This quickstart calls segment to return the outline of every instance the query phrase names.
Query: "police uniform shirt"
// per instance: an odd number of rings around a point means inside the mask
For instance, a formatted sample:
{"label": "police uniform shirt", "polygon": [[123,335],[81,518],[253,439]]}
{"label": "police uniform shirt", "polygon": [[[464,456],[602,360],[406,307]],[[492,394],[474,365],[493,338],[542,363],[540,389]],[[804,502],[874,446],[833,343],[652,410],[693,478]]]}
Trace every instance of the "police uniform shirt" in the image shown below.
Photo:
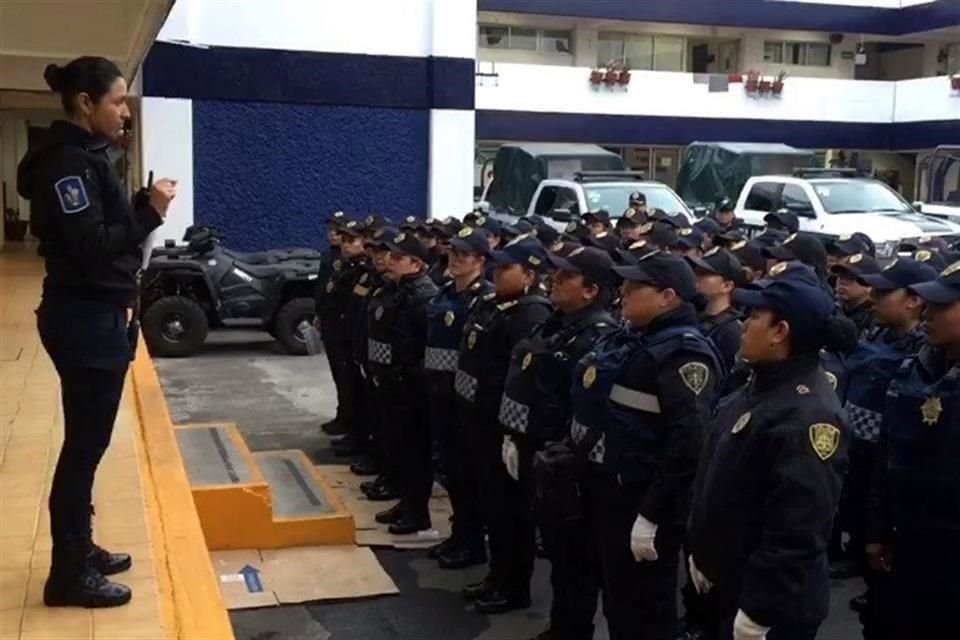
{"label": "police uniform shirt", "polygon": [[599,338],[619,328],[619,322],[603,307],[593,305],[569,314],[557,311],[514,348],[500,409],[499,422],[509,433],[528,437],[536,442],[562,441],[568,432],[572,410],[569,391],[576,363],[589,351]]}
{"label": "police uniform shirt", "polygon": [[437,292],[437,288],[424,273],[404,277],[400,282],[383,286],[369,302],[367,318],[368,324],[367,339],[369,364],[380,380],[397,379],[421,369],[427,334],[426,305]]}
{"label": "police uniform shirt", "polygon": [[339,270],[342,265],[342,260],[339,246],[330,246],[323,254],[319,263],[317,277],[314,292],[317,313],[322,316],[322,310],[328,308],[326,300],[329,293],[327,289],[334,274]]}
{"label": "police uniform shirt", "polygon": [[787,628],[798,622],[816,622],[826,617],[831,594],[826,553],[846,466],[850,434],[839,402],[814,355],[795,356],[784,362],[756,367],[752,382],[722,400],[713,419],[698,470],[688,535],[689,548],[699,570],[737,607],[763,626]]}
{"label": "police uniform shirt", "polygon": [[469,315],[480,300],[493,292],[493,285],[481,276],[462,290],[457,290],[455,282],[451,281],[441,287],[439,292],[427,305],[427,334],[424,364],[426,371],[455,373],[463,328]]}
{"label": "police uniform shirt", "polygon": [[351,258],[339,258],[337,268],[332,271],[324,289],[323,305],[316,310],[322,318],[325,332],[329,338],[352,343],[354,333],[353,326],[347,322],[346,315],[351,303],[354,293],[354,289],[361,279],[368,274],[368,262],[364,254]]}
{"label": "police uniform shirt", "polygon": [[716,315],[700,314],[699,321],[701,331],[715,343],[721,355],[725,371],[732,371],[736,356],[740,348],[742,325],[739,312],[734,308],[730,307]]}
{"label": "police uniform shirt", "polygon": [[842,306],[844,315],[856,325],[860,337],[864,336],[874,327],[874,315],[872,310],[873,306],[871,301],[867,300],[849,310]]}
{"label": "police uniform shirt", "polygon": [[40,240],[39,253],[45,258],[47,274],[44,283],[44,296],[64,296],[96,302],[107,302],[132,307],[138,294],[137,276],[142,260],[140,245],[152,230],[160,226],[163,220],[145,196],[137,197],[135,205],[128,197],[107,154],[109,143],[66,121],[57,121],[50,127],[48,140],[39,148],[28,153],[19,164],[17,186],[20,195],[31,201],[31,231]]}

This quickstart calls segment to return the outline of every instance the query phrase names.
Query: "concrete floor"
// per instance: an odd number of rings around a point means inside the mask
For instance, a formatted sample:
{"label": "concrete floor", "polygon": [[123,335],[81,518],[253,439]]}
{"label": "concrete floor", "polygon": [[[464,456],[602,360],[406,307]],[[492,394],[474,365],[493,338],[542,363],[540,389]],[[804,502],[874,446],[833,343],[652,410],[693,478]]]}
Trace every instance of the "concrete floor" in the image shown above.
{"label": "concrete floor", "polygon": [[[283,354],[267,334],[248,331],[213,332],[203,353],[192,358],[155,361],[175,423],[227,420],[236,422],[252,450],[303,449],[317,462],[333,461],[329,446],[330,439],[317,426],[332,416],[336,405],[331,376],[322,357],[296,357]],[[420,551],[375,550],[377,557],[398,586],[401,595],[359,601],[309,604],[230,612],[237,640],[352,640],[444,638],[448,640],[494,639],[517,640],[530,639],[546,627],[549,604],[549,564],[538,559],[533,588],[533,605],[530,610],[498,616],[476,615],[460,598],[459,588],[484,576],[485,566],[457,572],[442,571]],[[847,607],[848,600],[862,590],[859,579],[834,583],[831,614],[818,635],[818,640],[858,640],[861,632],[855,616]],[[596,637],[604,640],[607,636],[602,620]]]}

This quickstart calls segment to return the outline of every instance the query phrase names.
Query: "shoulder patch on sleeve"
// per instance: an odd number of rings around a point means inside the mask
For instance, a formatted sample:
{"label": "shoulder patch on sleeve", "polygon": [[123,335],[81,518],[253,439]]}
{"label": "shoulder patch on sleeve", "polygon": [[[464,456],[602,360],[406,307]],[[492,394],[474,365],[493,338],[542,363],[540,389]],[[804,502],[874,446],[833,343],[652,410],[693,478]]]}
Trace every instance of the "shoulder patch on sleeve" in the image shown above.
{"label": "shoulder patch on sleeve", "polygon": [[821,460],[825,461],[833,455],[839,447],[840,435],[840,429],[833,425],[828,423],[816,423],[809,426],[809,438],[813,449],[816,454]]}
{"label": "shoulder patch on sleeve", "polygon": [[55,184],[55,190],[64,214],[69,214],[78,213],[86,209],[90,206],[90,201],[83,180],[80,176],[68,176],[58,180]]}
{"label": "shoulder patch on sleeve", "polygon": [[684,383],[695,395],[699,395],[706,386],[709,379],[709,369],[706,364],[699,362],[688,362],[680,367],[678,371]]}

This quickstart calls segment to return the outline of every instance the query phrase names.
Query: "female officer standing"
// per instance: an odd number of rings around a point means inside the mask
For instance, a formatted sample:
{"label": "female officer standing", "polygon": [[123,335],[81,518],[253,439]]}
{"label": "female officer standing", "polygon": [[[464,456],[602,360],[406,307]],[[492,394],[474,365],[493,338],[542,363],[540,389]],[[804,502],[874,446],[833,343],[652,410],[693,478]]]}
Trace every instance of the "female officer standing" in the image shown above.
{"label": "female officer standing", "polygon": [[744,640],[812,640],[827,611],[831,594],[827,550],[845,468],[850,437],[844,412],[819,363],[819,348],[843,341],[853,329],[849,320],[834,315],[834,301],[812,268],[797,262],[775,264],[768,277],[735,292],[734,301],[751,312],[743,328],[741,355],[753,365],[752,381],[721,401],[713,420],[697,473],[688,534],[690,576],[698,592],[710,596],[710,638]]}
{"label": "female officer standing", "polygon": [[109,443],[129,362],[133,356],[132,341],[128,337],[128,316],[137,298],[137,273],[142,260],[140,246],[152,230],[161,225],[176,188],[175,180],[160,180],[131,204],[107,155],[108,146],[119,137],[131,115],[126,104],[127,86],[117,66],[105,58],[81,57],[62,67],[50,64],[43,75],[52,89],[60,94],[67,119],[53,122],[46,143],[26,155],[19,167],[18,192],[31,202],[31,229],[40,242],[39,251],[45,260],[46,273],[41,304],[37,311],[39,336],[60,377],[64,418],[64,440],[51,487],[49,503],[53,543],[51,571],[43,592],[46,606],[106,607],[126,604],[132,595],[128,587],[107,581],[104,577],[130,568],[130,555],[109,553],[92,542],[92,489],[95,471]]}

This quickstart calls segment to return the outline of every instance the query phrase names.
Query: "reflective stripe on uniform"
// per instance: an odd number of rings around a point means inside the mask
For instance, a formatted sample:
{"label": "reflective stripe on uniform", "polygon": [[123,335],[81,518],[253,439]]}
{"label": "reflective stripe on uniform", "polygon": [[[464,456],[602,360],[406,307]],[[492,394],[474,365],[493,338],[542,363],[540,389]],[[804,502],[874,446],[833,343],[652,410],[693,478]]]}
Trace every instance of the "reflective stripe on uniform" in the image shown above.
{"label": "reflective stripe on uniform", "polygon": [[527,433],[529,417],[529,407],[510,398],[505,395],[502,398],[499,413],[499,420],[502,425],[510,429],[519,433]]}
{"label": "reflective stripe on uniform", "polygon": [[477,379],[457,368],[455,376],[455,389],[458,395],[471,402],[475,402],[478,385]]}
{"label": "reflective stripe on uniform", "polygon": [[660,414],[661,410],[658,397],[652,394],[647,393],[628,388],[621,385],[615,384],[611,389],[609,397],[611,401],[620,405],[633,409],[650,413]]}
{"label": "reflective stripe on uniform", "polygon": [[424,368],[428,370],[451,372],[456,371],[458,359],[458,351],[455,349],[444,349],[426,346],[424,356]]}
{"label": "reflective stripe on uniform", "polygon": [[[598,464],[603,464],[605,455],[605,435],[601,435],[599,439],[588,454],[588,460]],[[585,438],[590,428],[586,426],[574,419],[571,424],[571,436],[574,442],[578,444]]]}
{"label": "reflective stripe on uniform", "polygon": [[368,358],[370,362],[386,365],[392,364],[392,345],[371,339],[368,339]]}

